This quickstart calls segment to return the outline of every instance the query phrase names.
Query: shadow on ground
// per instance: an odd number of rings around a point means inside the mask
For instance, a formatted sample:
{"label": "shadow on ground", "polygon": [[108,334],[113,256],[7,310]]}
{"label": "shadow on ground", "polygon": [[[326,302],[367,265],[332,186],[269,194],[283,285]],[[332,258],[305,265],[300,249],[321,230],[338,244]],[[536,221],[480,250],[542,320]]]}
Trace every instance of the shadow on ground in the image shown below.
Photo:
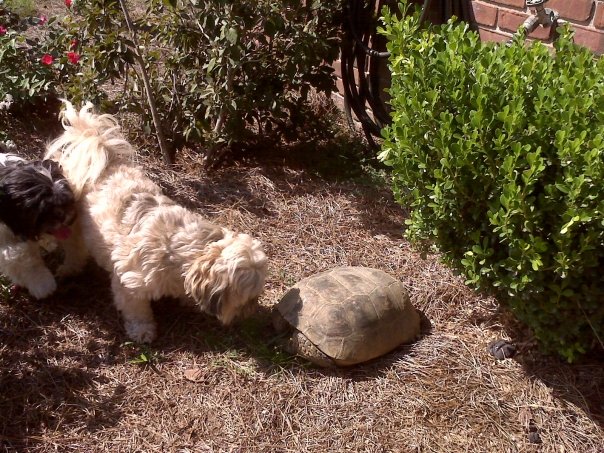
{"label": "shadow on ground", "polygon": [[0,302],[0,446],[8,451],[24,451],[42,441],[41,432],[58,430],[64,424],[77,425],[90,433],[113,426],[120,420],[122,395],[125,389],[123,385],[109,382],[99,371],[102,367],[114,364],[120,355],[120,346],[112,332],[118,324],[109,321],[107,298],[108,279],[91,265],[86,270],[88,284],[79,286],[77,281],[64,282],[63,286],[54,296],[39,302],[21,293]]}
{"label": "shadow on ground", "polygon": [[[186,350],[197,356],[202,356],[209,352],[232,353],[241,358],[254,358],[256,371],[269,375],[286,370],[294,374],[303,374],[308,373],[332,376],[342,376],[359,381],[371,380],[382,376],[384,372],[407,355],[413,355],[413,344],[402,345],[391,352],[371,361],[351,367],[322,368],[314,365],[302,358],[297,357],[285,351],[283,347],[287,333],[277,332],[273,326],[273,308],[260,305],[254,315],[227,328],[223,327],[215,320],[192,309],[176,308],[174,304],[164,301],[154,305],[156,317],[160,322],[160,337],[152,346],[154,350],[166,355],[175,350]],[[422,312],[422,337],[431,334],[432,326],[427,317]]]}
{"label": "shadow on ground", "polygon": [[477,323],[501,323],[508,337],[517,348],[517,354],[511,359],[520,364],[528,377],[544,384],[549,388],[554,398],[566,401],[578,407],[600,426],[604,426],[604,361],[604,351],[596,351],[581,358],[575,363],[570,364],[560,357],[543,353],[528,328],[519,321],[505,308],[500,307],[498,311],[493,313],[490,319],[475,319]]}
{"label": "shadow on ground", "polygon": [[560,359],[542,354],[535,346],[530,350],[518,355],[513,359],[520,363],[528,376],[545,384],[551,391],[552,396],[577,406],[602,427],[604,427],[604,357],[602,353],[592,353],[582,358],[576,363],[570,364]]}
{"label": "shadow on ground", "polygon": [[[200,166],[184,168],[175,173],[162,166],[149,166],[151,177],[161,186],[165,193],[184,205],[208,215],[227,206],[246,211],[259,218],[273,218],[279,214],[279,208],[273,204],[277,200],[293,199],[305,195],[328,197],[338,192],[351,202],[362,228],[374,235],[383,235],[397,240],[402,237],[405,227],[404,222],[409,212],[395,201],[387,180],[385,169],[366,149],[353,149],[344,153],[332,145],[317,143],[305,143],[292,145],[277,145],[273,148],[250,148],[230,164],[214,170],[207,170]],[[245,184],[255,178],[265,180],[279,196],[263,192],[266,188],[251,188]]]}

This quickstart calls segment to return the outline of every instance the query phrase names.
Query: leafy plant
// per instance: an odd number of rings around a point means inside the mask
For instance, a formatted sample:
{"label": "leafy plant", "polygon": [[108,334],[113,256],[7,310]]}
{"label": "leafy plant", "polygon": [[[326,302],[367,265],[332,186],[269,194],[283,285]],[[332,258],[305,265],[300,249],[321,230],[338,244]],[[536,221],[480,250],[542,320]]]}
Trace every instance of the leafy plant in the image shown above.
{"label": "leafy plant", "polygon": [[14,107],[37,103],[57,96],[65,91],[65,87],[74,81],[78,72],[80,57],[66,33],[57,23],[56,19],[43,16],[21,16],[25,13],[33,14],[36,10],[26,6],[30,3],[13,1],[0,4],[0,102],[5,103],[8,95]]}
{"label": "leafy plant", "polygon": [[9,281],[4,279],[4,277],[0,276],[0,299],[4,299],[5,300],[9,298],[10,296],[10,287],[11,285]]}
{"label": "leafy plant", "polygon": [[[466,24],[450,22],[441,26],[420,27],[417,15],[398,16],[385,9],[383,34],[388,37],[391,55],[393,124],[385,129],[381,159],[392,168],[395,198],[412,209],[407,236],[423,244],[435,243],[451,264],[466,274],[468,284],[496,292],[531,329],[546,349],[556,351],[571,361],[602,342],[604,335],[604,281],[601,276],[604,260],[604,60],[573,43],[570,28],[562,28],[553,53],[540,42],[528,43],[520,36],[508,45],[482,43]],[[405,15],[408,9],[404,2],[400,8]]]}
{"label": "leafy plant", "polygon": [[18,15],[22,17],[33,16],[36,10],[34,0],[0,0],[0,7],[4,7],[6,10],[11,11]]}
{"label": "leafy plant", "polygon": [[[169,100],[169,121],[182,131],[182,137],[187,140],[219,140],[236,141],[245,138],[251,127],[263,132],[275,129],[286,135],[293,129],[288,121],[296,116],[307,99],[311,87],[328,92],[334,87],[332,69],[325,61],[333,61],[337,53],[334,15],[330,4],[319,1],[310,2],[306,5],[292,0],[276,2],[267,0],[258,2],[239,0],[231,2],[216,1],[177,4],[174,8],[164,8],[163,21],[156,21],[161,28],[152,29],[157,45],[168,44],[173,51],[167,56],[165,70],[156,74],[154,80],[163,81],[160,91],[160,99]],[[155,0],[156,11],[161,1]]]}
{"label": "leafy plant", "polygon": [[151,350],[148,345],[139,345],[133,342],[128,341],[123,343],[122,346],[127,347],[132,349],[136,349],[134,357],[127,362],[143,366],[147,366],[155,369],[157,364],[160,360],[160,356],[158,352]]}
{"label": "leafy plant", "polygon": [[41,18],[15,19],[21,26],[20,30],[3,26],[0,30],[0,94],[11,93],[17,104],[42,96],[62,96],[78,104],[89,99],[98,105],[108,100],[101,87],[118,82],[122,84],[122,90],[112,90],[112,103],[128,111],[141,114],[147,130],[151,130],[151,113],[144,93],[140,67],[135,62],[139,53],[152,82],[151,91],[161,117],[161,123],[174,147],[189,142],[207,143],[211,148],[235,141],[243,141],[252,133],[276,132],[287,139],[302,131],[296,123],[303,122],[304,107],[311,89],[328,93],[335,88],[333,70],[329,63],[337,57],[339,14],[332,4],[324,0],[315,0],[310,2],[263,0],[258,2],[247,0],[175,1],[153,0],[147,4],[147,11],[136,16],[130,31],[118,0],[93,0],[82,2],[65,1],[69,14],[60,20],[51,18],[42,37],[33,38],[26,36],[24,24],[39,26]]}
{"label": "leafy plant", "polygon": [[[91,1],[69,3],[69,13],[61,21],[60,26],[74,51],[81,55],[80,70],[77,78],[72,79],[71,83],[64,86],[64,96],[76,104],[80,104],[86,101],[90,101],[97,105],[105,103],[108,97],[105,89],[100,89],[121,80],[125,81],[121,95],[128,96],[138,80],[133,67],[135,61],[134,54],[134,44],[129,35],[124,15],[117,0],[93,0]],[[114,102],[119,102],[120,95],[119,91],[115,95]],[[136,105],[144,100],[136,98]]]}
{"label": "leafy plant", "polygon": [[[73,15],[65,20],[64,26],[78,41],[84,63],[81,71],[89,75],[79,80],[93,80],[96,86],[108,80],[122,80],[124,89],[116,101],[126,110],[140,113],[151,130],[151,116],[144,94],[139,68],[135,65],[135,48],[140,53],[151,79],[153,95],[165,130],[170,131],[170,141],[176,146],[189,142],[204,142],[214,145],[243,139],[252,131],[277,131],[286,136],[296,129],[290,123],[301,111],[311,89],[327,92],[335,88],[333,70],[329,64],[337,55],[337,22],[332,4],[318,0],[307,2],[266,0],[255,2],[249,0],[175,1],[151,0],[145,13],[134,20],[135,37],[128,31],[118,0],[93,0],[73,4]],[[88,91],[76,85],[70,88],[75,96]]]}

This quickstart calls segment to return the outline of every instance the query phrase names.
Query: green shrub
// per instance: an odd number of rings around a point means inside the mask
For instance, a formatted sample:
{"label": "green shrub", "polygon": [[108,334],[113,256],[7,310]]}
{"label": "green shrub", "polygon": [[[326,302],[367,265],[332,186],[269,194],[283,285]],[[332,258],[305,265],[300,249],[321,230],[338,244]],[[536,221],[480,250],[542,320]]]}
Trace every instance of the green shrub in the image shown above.
{"label": "green shrub", "polygon": [[250,128],[262,131],[278,128],[284,135],[293,129],[287,120],[300,111],[311,88],[329,92],[335,87],[333,71],[327,61],[333,61],[337,55],[335,8],[327,1],[300,2],[296,0],[230,1],[218,0],[210,1],[174,2],[174,7],[165,7],[163,0],[153,0],[147,15],[147,23],[153,24],[148,34],[152,46],[169,50],[157,55],[165,64],[153,64],[155,89],[170,127],[180,133],[186,139],[202,140],[215,134],[222,135],[221,139],[240,140]]}
{"label": "green shrub", "polygon": [[[185,142],[202,142],[211,143],[243,140],[250,131],[277,130],[285,135],[292,131],[290,117],[299,113],[311,89],[328,92],[335,88],[335,79],[329,62],[336,58],[338,50],[338,9],[326,0],[303,2],[295,0],[222,0],[200,1],[152,0],[146,3],[147,11],[138,11],[133,17],[139,47],[151,80],[153,94],[163,126],[169,133],[168,139],[177,146]],[[96,86],[110,79],[120,79],[124,88],[114,100],[129,111],[140,113],[151,129],[151,117],[143,87],[140,71],[134,63],[133,42],[117,0],[92,0],[85,2],[74,2],[71,16],[65,19],[64,28],[78,40],[82,56],[82,71],[90,74],[85,80],[96,79]],[[88,89],[75,84],[70,89],[72,99],[84,98]]]}
{"label": "green shrub", "polygon": [[43,102],[49,98],[55,98],[64,93],[67,87],[72,85],[80,68],[79,61],[80,56],[75,50],[65,31],[54,18],[30,15],[21,16],[25,13],[32,15],[35,11],[27,1],[15,1],[2,3],[0,0],[0,103],[5,103],[0,109],[6,109],[11,106],[20,107]]}
{"label": "green shrub", "polygon": [[466,275],[468,284],[494,292],[526,323],[546,348],[559,353],[570,361],[601,343],[604,335],[604,98],[604,60],[573,43],[570,29],[561,29],[553,52],[540,42],[528,43],[520,36],[507,46],[480,42],[478,35],[463,24],[451,22],[441,26],[419,27],[417,15],[398,17],[385,9],[383,33],[388,37],[392,75],[391,99],[393,124],[385,129],[381,159],[392,168],[394,192],[399,202],[411,207],[407,236],[424,244],[434,243],[452,264]]}
{"label": "green shrub", "polygon": [[33,16],[36,11],[35,4],[34,0],[0,0],[0,7],[12,12],[22,17]]}
{"label": "green shrub", "polygon": [[[243,140],[252,132],[276,132],[288,139],[298,128],[294,123],[304,110],[310,91],[331,92],[335,87],[335,77],[330,64],[338,55],[339,10],[326,0],[300,2],[296,0],[219,0],[203,1],[151,0],[145,4],[146,10],[132,10],[138,47],[151,80],[153,94],[164,130],[169,132],[168,139],[177,146],[187,142],[202,142],[213,144]],[[34,39],[27,39],[23,29],[5,26],[0,38],[0,94],[11,94],[16,104],[27,102],[32,98],[51,95],[65,97],[76,103],[91,100],[97,105],[107,99],[106,91],[111,91],[111,102],[129,111],[141,114],[146,125],[151,129],[151,116],[143,86],[140,69],[135,63],[135,45],[118,0],[66,1],[66,16],[59,18],[51,18],[43,33],[36,33]],[[40,63],[46,53],[52,57],[52,64]],[[77,64],[68,58],[68,53],[77,54]],[[38,24],[39,20],[33,17],[28,26]],[[102,90],[118,82],[117,89]],[[0,13],[0,27],[4,16]]]}

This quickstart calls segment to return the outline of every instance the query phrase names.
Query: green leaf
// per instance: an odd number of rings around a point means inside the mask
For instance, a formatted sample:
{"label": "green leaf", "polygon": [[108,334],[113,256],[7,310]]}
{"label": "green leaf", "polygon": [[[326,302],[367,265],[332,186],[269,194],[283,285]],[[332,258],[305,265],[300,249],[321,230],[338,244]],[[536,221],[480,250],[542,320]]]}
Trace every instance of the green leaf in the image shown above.
{"label": "green leaf", "polygon": [[463,23],[450,22],[442,25],[424,24],[421,29],[416,16],[386,11],[382,35],[387,36],[392,78],[389,90],[392,124],[384,128],[381,158],[391,169],[394,195],[410,211],[406,236],[422,244],[435,244],[448,262],[464,273],[468,284],[493,290],[500,302],[509,306],[533,331],[544,347],[551,345],[566,358],[573,358],[604,337],[604,317],[600,303],[604,288],[600,270],[604,251],[604,165],[601,160],[604,153],[604,59],[572,43],[571,31],[562,29],[553,54],[541,43],[528,43],[520,36],[505,46],[484,43]]}

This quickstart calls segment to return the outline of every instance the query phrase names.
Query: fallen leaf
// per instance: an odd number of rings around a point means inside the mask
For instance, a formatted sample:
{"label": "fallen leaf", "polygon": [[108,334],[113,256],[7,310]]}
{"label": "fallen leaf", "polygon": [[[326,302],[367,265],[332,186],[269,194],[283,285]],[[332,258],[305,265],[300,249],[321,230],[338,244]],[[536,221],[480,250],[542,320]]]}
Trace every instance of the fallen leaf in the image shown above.
{"label": "fallen leaf", "polygon": [[198,383],[205,382],[203,370],[199,368],[191,368],[193,369],[189,369],[185,370],[184,375],[185,379],[186,379],[192,382]]}

